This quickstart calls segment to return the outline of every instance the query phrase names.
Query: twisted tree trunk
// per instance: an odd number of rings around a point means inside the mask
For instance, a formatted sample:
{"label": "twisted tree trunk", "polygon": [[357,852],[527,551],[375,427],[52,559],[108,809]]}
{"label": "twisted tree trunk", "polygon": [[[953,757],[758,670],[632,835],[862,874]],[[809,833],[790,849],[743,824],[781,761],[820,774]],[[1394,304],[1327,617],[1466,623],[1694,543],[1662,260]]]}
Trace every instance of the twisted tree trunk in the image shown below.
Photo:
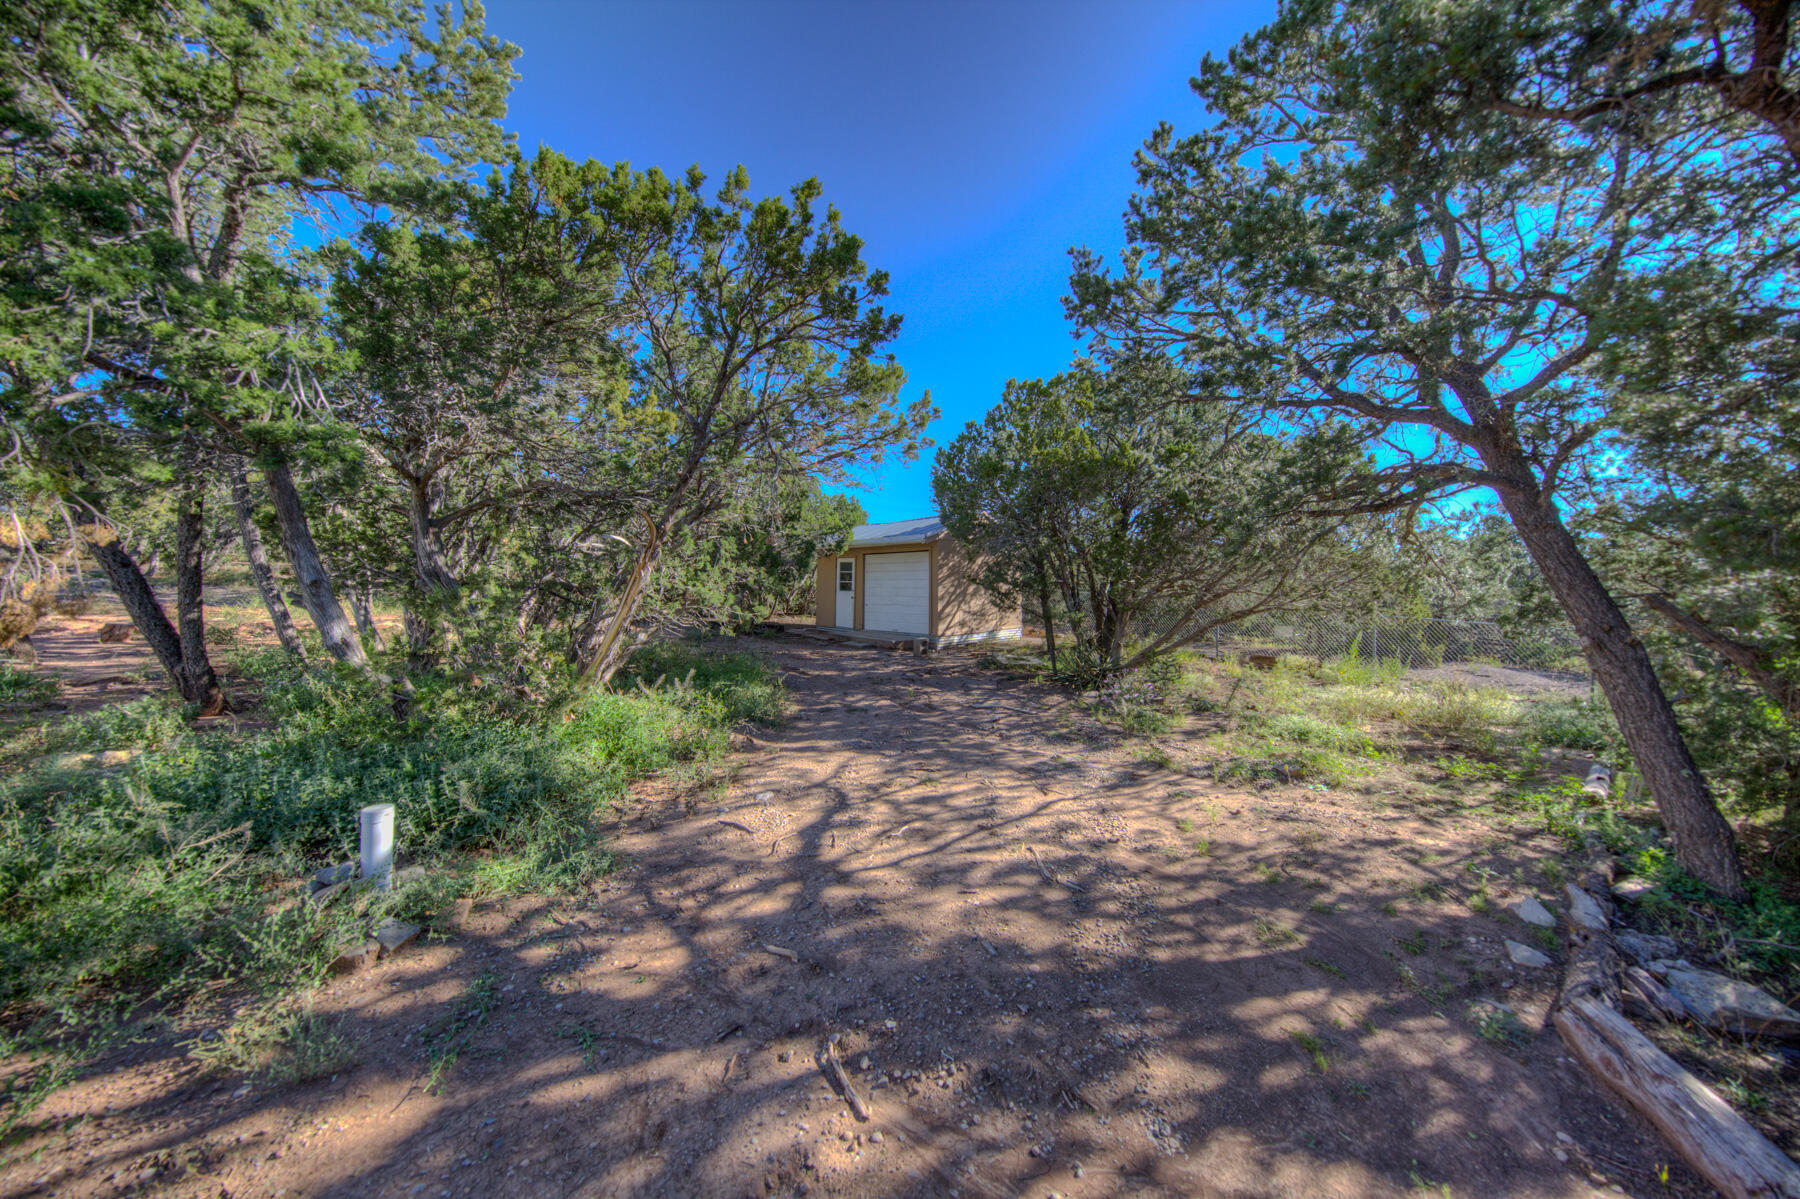
{"label": "twisted tree trunk", "polygon": [[641,515],[647,534],[631,573],[610,617],[602,621],[596,621],[580,645],[579,652],[582,667],[579,679],[580,685],[606,687],[633,648],[625,634],[641,600],[645,586],[659,562],[666,530],[646,515]]}
{"label": "twisted tree trunk", "polygon": [[109,525],[90,523],[79,527],[84,543],[102,569],[133,623],[155,655],[177,691],[184,694],[185,675],[179,633],[169,621],[139,565],[119,539],[117,530]]}
{"label": "twisted tree trunk", "polygon": [[180,687],[184,700],[199,704],[203,716],[218,715],[225,707],[224,696],[206,649],[203,603],[204,591],[203,551],[204,519],[204,496],[199,472],[190,468],[177,500],[177,541],[176,568],[178,632],[181,661]]}
{"label": "twisted tree trunk", "polygon": [[264,476],[270,490],[281,531],[283,547],[293,568],[302,601],[319,632],[326,649],[335,658],[364,671],[368,671],[368,659],[336,594],[329,574],[314,543],[305,511],[290,470],[284,460],[264,467]]}
{"label": "twisted tree trunk", "polygon": [[384,650],[384,641],[372,614],[372,584],[366,572],[360,582],[348,588],[348,596],[355,624],[364,643],[378,652]]}
{"label": "twisted tree trunk", "polygon": [[280,643],[287,652],[304,664],[306,656],[304,647],[285,601],[282,597],[258,529],[254,521],[254,510],[247,475],[242,460],[233,458],[229,467],[232,497],[242,543],[254,582],[270,616]]}

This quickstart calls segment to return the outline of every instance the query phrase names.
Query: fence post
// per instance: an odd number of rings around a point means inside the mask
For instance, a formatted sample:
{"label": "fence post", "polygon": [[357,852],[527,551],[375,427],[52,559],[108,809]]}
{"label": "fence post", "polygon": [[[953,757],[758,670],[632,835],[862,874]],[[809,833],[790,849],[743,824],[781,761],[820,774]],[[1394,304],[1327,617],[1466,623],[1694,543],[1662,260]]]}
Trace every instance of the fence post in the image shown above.
{"label": "fence post", "polygon": [[395,838],[395,804],[375,804],[362,807],[359,814],[360,852],[360,872],[363,878],[375,880],[373,884],[377,891],[391,890],[392,884]]}
{"label": "fence post", "polygon": [[1370,640],[1371,648],[1370,659],[1371,663],[1378,665],[1380,660],[1379,645],[1379,635],[1377,627],[1372,626],[1370,630]]}

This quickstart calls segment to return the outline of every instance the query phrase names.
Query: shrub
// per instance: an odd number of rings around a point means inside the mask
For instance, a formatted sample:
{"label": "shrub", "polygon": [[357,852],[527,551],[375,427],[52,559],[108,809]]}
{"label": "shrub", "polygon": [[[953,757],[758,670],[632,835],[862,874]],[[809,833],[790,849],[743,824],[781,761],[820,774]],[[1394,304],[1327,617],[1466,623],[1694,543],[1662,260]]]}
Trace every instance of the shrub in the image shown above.
{"label": "shrub", "polygon": [[[37,1013],[107,993],[174,998],[209,980],[224,979],[276,993],[317,976],[331,950],[380,913],[422,917],[464,887],[553,890],[580,884],[609,868],[598,821],[632,779],[722,751],[730,720],[779,713],[780,685],[752,657],[683,652],[688,685],[598,695],[521,710],[501,689],[456,687],[447,680],[422,680],[408,720],[396,720],[385,688],[335,673],[304,674],[266,660],[257,664],[273,729],[244,736],[189,732],[166,702],[138,701],[71,723],[52,737],[66,744],[147,749],[122,771],[70,773],[43,763],[0,784],[0,1009]],[[298,901],[300,880],[310,867],[354,856],[358,807],[379,801],[396,804],[399,851],[408,859],[439,862],[428,882],[320,910]],[[465,873],[472,852],[480,868]]]}
{"label": "shrub", "polygon": [[1324,662],[1317,671],[1320,678],[1343,685],[1365,687],[1394,682],[1404,676],[1407,670],[1406,662],[1396,659],[1364,659],[1361,650],[1361,633],[1352,640],[1350,649],[1345,656]]}
{"label": "shrub", "polygon": [[1300,745],[1318,747],[1343,753],[1371,756],[1377,752],[1373,739],[1361,730],[1325,720],[1307,713],[1280,713],[1261,722],[1259,729],[1273,739]]}
{"label": "shrub", "polygon": [[1522,735],[1535,744],[1604,753],[1618,745],[1619,739],[1610,711],[1603,702],[1587,698],[1544,698],[1535,700],[1523,706],[1519,728]]}
{"label": "shrub", "polygon": [[1423,732],[1445,735],[1472,736],[1483,733],[1490,733],[1499,726],[1510,725],[1516,717],[1516,709],[1505,692],[1492,688],[1474,688],[1458,683],[1435,683],[1416,692],[1404,719],[1409,726]]}

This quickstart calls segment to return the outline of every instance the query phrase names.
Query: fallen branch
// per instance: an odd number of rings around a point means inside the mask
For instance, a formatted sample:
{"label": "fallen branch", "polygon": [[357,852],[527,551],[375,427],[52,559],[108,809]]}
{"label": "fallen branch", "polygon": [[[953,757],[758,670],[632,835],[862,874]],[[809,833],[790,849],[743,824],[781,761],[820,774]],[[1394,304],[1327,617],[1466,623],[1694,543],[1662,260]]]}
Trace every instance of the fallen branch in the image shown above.
{"label": "fallen branch", "polygon": [[828,1039],[818,1058],[819,1066],[833,1086],[840,1091],[858,1122],[867,1122],[871,1119],[869,1108],[853,1086],[838,1057],[834,1040]]}
{"label": "fallen branch", "polygon": [[798,954],[793,950],[783,947],[763,942],[761,948],[771,954],[782,957],[797,964],[800,960]]}
{"label": "fallen branch", "polygon": [[1586,1066],[1654,1125],[1689,1164],[1729,1199],[1800,1199],[1800,1169],[1708,1087],[1662,1052],[1620,1014],[1593,996],[1583,996],[1559,1007],[1552,1019],[1565,1042]]}
{"label": "fallen branch", "polygon": [[[1680,1005],[1641,970],[1625,973],[1626,991],[1621,995],[1622,960],[1611,935],[1611,859],[1599,844],[1589,841],[1589,861],[1571,887],[1567,943],[1568,963],[1552,1020],[1564,1042],[1588,1070],[1649,1121],[1690,1166],[1729,1199],[1800,1199],[1800,1169],[1717,1095],[1656,1046],[1618,1011],[1622,998],[1634,1001],[1662,1019],[1672,1019]],[[1588,912],[1589,928],[1578,917],[1582,891],[1599,913]]]}
{"label": "fallen branch", "polygon": [[1035,847],[1027,847],[1040,873],[1045,880],[1053,885],[1061,886],[1072,891],[1080,892],[1084,889],[1078,884],[1061,879],[1052,874],[1043,862]]}

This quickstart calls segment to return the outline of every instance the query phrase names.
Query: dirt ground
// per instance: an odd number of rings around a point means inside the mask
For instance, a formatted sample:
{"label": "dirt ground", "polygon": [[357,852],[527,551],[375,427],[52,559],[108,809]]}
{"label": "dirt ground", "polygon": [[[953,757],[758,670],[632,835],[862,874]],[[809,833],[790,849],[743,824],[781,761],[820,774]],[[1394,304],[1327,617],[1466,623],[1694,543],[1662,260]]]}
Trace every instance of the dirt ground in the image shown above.
{"label": "dirt ground", "polygon": [[[1183,771],[1207,759],[1205,726],[1143,742],[1118,739],[1054,690],[975,666],[973,652],[927,658],[788,635],[759,643],[792,691],[793,718],[734,756],[736,775],[723,798],[648,787],[622,816],[615,837],[625,865],[587,896],[478,906],[466,925],[318,992],[314,1011],[341,1018],[361,1060],[333,1078],[288,1087],[205,1070],[185,1049],[201,1027],[130,1049],[48,1099],[0,1175],[0,1195],[343,1196],[1385,1196],[1703,1195],[1651,1130],[1601,1094],[1543,1025],[1556,973],[1511,967],[1501,938],[1529,939],[1497,906],[1528,887],[1552,897],[1532,866],[1556,847],[1528,842],[1399,771],[1340,788],[1216,785]],[[422,1042],[457,1019],[473,1031],[434,1094]],[[816,1056],[829,1037],[871,1114],[860,1122],[822,1074]],[[1480,1036],[1470,1005],[1503,1002],[1525,1026],[1516,1042]],[[1491,870],[1492,904],[1470,904],[1473,865]]]}

